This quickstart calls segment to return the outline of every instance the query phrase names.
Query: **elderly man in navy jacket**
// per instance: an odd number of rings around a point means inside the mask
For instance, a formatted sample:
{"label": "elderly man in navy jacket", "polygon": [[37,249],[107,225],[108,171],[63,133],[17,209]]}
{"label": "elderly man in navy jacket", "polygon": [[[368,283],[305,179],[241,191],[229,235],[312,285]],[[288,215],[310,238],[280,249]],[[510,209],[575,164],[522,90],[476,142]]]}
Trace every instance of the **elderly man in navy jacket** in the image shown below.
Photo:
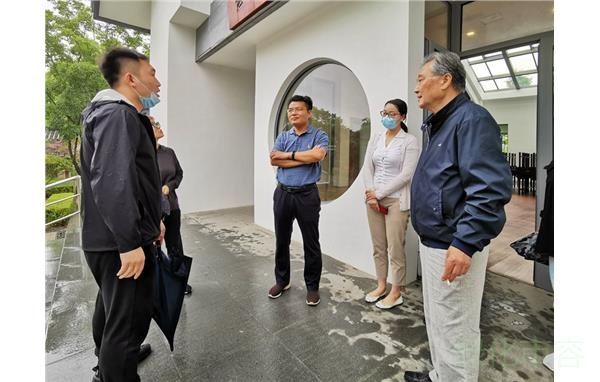
{"label": "elderly man in navy jacket", "polygon": [[433,370],[428,373],[406,371],[405,381],[469,382],[478,380],[480,345],[479,319],[490,241],[500,233],[506,220],[504,206],[511,198],[511,176],[509,167],[501,150],[500,128],[488,111],[470,101],[465,94],[465,70],[457,54],[450,52],[435,52],[425,59],[417,78],[416,93],[420,107],[433,113],[423,124],[426,141],[414,175],[411,191],[411,218],[413,226],[420,238],[420,256],[422,267],[424,309]]}

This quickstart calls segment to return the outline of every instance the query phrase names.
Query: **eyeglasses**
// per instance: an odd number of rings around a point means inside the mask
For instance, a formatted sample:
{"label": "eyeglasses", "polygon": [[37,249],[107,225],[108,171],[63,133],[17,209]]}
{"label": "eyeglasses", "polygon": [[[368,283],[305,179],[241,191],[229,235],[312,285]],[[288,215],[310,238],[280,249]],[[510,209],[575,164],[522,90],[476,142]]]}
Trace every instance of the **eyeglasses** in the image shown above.
{"label": "eyeglasses", "polygon": [[399,115],[400,115],[400,113],[394,112],[386,112],[383,110],[379,112],[382,117],[384,117],[388,116],[393,118]]}
{"label": "eyeglasses", "polygon": [[295,112],[301,112],[306,110],[306,108],[302,108],[298,107],[296,108],[288,108],[287,111],[288,114]]}
{"label": "eyeglasses", "polygon": [[159,122],[154,122],[152,125],[153,127],[157,129],[161,129],[161,126]]}

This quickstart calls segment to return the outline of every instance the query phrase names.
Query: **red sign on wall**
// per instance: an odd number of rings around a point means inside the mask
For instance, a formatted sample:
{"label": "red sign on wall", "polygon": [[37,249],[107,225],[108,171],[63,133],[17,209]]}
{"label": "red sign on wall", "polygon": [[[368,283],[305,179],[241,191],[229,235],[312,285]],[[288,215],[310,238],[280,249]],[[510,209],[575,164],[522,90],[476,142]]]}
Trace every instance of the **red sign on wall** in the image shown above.
{"label": "red sign on wall", "polygon": [[229,27],[232,30],[236,28],[246,20],[270,2],[269,0],[228,0],[228,5]]}

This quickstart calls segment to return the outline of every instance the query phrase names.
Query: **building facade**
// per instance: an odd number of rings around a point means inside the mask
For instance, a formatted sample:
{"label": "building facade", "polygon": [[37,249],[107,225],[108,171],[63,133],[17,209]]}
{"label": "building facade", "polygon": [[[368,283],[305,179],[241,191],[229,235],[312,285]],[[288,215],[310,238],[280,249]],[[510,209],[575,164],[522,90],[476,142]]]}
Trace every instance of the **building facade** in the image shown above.
{"label": "building facade", "polygon": [[[254,206],[254,223],[273,231],[272,196],[276,186],[275,169],[269,164],[269,153],[279,132],[286,128],[285,113],[286,101],[294,93],[310,95],[314,101],[313,124],[329,132],[331,143],[319,186],[323,200],[320,225],[322,249],[324,253],[369,273],[375,274],[364,199],[362,168],[366,142],[381,129],[379,112],[387,99],[400,98],[408,103],[408,132],[421,139],[420,126],[425,115],[418,107],[413,91],[417,72],[425,54],[436,49],[450,49],[471,61],[468,93],[475,101],[488,106],[496,103],[508,117],[518,106],[511,105],[515,98],[526,101],[529,106],[522,114],[535,125],[529,132],[517,127],[517,120],[507,123],[507,145],[538,154],[537,179],[543,179],[543,166],[552,158],[552,2],[304,1],[300,0],[280,1],[101,1],[92,1],[95,18],[148,31],[151,35],[151,61],[162,84],[161,103],[151,111],[164,127],[167,145],[175,149],[186,175],[180,191],[182,210],[186,212]],[[417,237],[410,226],[407,238],[407,282],[415,281],[418,271]],[[525,59],[519,53],[525,46],[535,61],[535,70],[517,64]],[[494,73],[490,68],[504,59],[509,71]],[[543,269],[536,269],[536,284],[547,285]],[[542,206],[543,182],[538,181],[536,206]],[[295,226],[294,239],[301,241],[300,230]],[[487,75],[480,74],[481,65],[489,67]]]}

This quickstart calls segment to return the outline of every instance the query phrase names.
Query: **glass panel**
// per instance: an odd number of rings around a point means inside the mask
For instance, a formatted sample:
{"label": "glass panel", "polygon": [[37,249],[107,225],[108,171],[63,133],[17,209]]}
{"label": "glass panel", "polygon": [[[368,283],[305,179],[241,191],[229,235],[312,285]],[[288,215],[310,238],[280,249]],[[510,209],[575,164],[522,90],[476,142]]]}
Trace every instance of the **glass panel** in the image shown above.
{"label": "glass panel", "polygon": [[425,38],[445,48],[448,48],[448,6],[445,2],[439,1],[425,1]]}
{"label": "glass panel", "polygon": [[487,80],[485,81],[480,81],[480,83],[484,91],[492,91],[497,90],[496,84],[495,84],[494,80]]}
{"label": "glass panel", "polygon": [[505,59],[500,59],[502,60],[496,60],[487,62],[489,69],[493,76],[497,76],[509,74],[510,73],[507,65]]}
{"label": "glass panel", "polygon": [[527,87],[537,86],[537,74],[527,74],[529,75],[524,75],[518,76],[516,77],[520,87],[522,88]]}
{"label": "glass panel", "polygon": [[504,78],[499,78],[495,79],[496,84],[499,90],[507,89],[515,89],[515,85],[513,80],[512,77],[502,77]]}
{"label": "glass panel", "polygon": [[533,53],[533,54],[536,66],[539,65],[538,60],[538,52],[537,52]]}
{"label": "glass panel", "polygon": [[508,49],[507,52],[509,55],[515,53],[521,52],[530,51],[530,47],[528,46],[522,46],[516,48]]}
{"label": "glass panel", "polygon": [[[462,39],[461,51],[464,51],[542,32],[550,31],[554,29],[553,1],[476,1],[463,5]],[[474,32],[468,36],[466,32]]]}
{"label": "glass panel", "polygon": [[472,65],[472,68],[478,78],[481,78],[490,77],[491,75],[486,64],[485,63],[481,63],[481,64]]}
{"label": "glass panel", "polygon": [[502,56],[502,52],[494,52],[492,53],[484,54],[484,57],[487,58],[493,58],[497,56],[498,57]]}
{"label": "glass panel", "polygon": [[363,164],[367,146],[370,136],[370,114],[366,96],[362,87],[355,75],[348,68],[335,64],[326,64],[317,67],[296,81],[280,106],[280,117],[277,128],[278,134],[293,127],[288,121],[286,111],[289,100],[294,94],[307,95],[313,99],[312,117],[310,122],[313,127],[323,129],[328,135],[330,144],[327,156],[322,162],[322,174],[318,184],[321,200],[326,201],[334,200],[343,194],[355,180]]}
{"label": "glass panel", "polygon": [[469,58],[468,61],[469,63],[473,63],[476,62],[481,61],[483,60],[483,56],[477,56],[475,57]]}
{"label": "glass panel", "polygon": [[532,54],[524,54],[526,55],[514,56],[509,58],[514,72],[517,73],[527,71],[533,71],[538,70]]}
{"label": "glass panel", "polygon": [[507,152],[508,154],[508,142],[509,138],[508,131],[508,124],[499,124],[502,142],[502,152],[506,154]]}

